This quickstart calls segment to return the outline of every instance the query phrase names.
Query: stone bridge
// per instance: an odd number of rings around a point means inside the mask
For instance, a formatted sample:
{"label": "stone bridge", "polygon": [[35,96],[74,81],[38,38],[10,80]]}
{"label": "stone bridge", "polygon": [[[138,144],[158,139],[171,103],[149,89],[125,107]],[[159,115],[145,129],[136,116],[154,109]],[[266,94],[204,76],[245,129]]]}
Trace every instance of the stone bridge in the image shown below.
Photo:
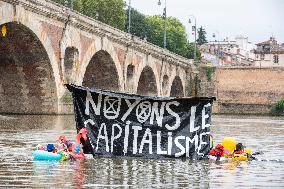
{"label": "stone bridge", "polygon": [[1,30],[0,45],[0,113],[14,113],[41,114],[64,113],[68,112],[70,101],[70,96],[64,87],[64,83],[72,83],[85,86],[145,95],[164,96],[191,96],[195,94],[194,79],[194,67],[191,61],[175,54],[132,36],[126,33],[47,0],[0,0],[0,26]]}

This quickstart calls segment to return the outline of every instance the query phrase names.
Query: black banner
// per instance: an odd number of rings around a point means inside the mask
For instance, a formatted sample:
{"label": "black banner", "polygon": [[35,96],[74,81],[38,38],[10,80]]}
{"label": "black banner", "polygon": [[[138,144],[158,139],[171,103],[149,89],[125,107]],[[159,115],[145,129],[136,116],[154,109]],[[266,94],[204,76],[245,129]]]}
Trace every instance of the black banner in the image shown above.
{"label": "black banner", "polygon": [[66,85],[70,92],[72,92],[76,121],[77,131],[86,126],[88,131],[89,145],[85,146],[84,153],[91,153],[95,156],[110,157],[121,157],[125,156],[130,157],[155,158],[173,158],[184,157],[192,159],[201,159],[208,154],[210,146],[210,135],[211,111],[214,98],[201,97],[197,98],[171,98],[149,97],[104,91],[97,89],[92,89],[71,85]]}

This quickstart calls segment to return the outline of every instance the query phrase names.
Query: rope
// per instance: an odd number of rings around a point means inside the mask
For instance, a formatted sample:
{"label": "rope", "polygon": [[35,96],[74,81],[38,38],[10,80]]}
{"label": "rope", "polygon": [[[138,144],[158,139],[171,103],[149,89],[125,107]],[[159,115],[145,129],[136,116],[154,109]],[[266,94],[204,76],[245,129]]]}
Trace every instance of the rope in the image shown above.
{"label": "rope", "polygon": [[259,159],[255,159],[252,161],[266,162],[279,162],[284,163],[284,159],[261,159],[257,158]]}

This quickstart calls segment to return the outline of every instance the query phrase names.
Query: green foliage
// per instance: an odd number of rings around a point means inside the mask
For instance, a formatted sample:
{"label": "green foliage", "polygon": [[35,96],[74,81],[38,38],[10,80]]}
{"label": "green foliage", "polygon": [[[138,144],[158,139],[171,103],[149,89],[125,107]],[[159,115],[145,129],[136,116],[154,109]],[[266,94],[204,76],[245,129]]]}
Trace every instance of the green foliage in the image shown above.
{"label": "green foliage", "polygon": [[[124,8],[125,4],[123,0],[73,0],[73,9],[83,14],[107,24],[122,30],[124,30],[125,23],[126,19],[126,16]],[[52,0],[54,1],[65,6],[70,7],[71,7],[71,0]]]}
{"label": "green foliage", "polygon": [[[187,52],[186,56],[183,56],[190,59],[194,59],[194,47],[195,47],[194,43],[187,43],[187,47],[185,48],[187,48]],[[197,62],[199,60],[201,60],[201,53],[198,48],[197,46],[196,53],[196,58]]]}
{"label": "green foliage", "polygon": [[[123,0],[95,0],[96,2],[95,6],[92,7],[94,8],[89,11],[93,12],[92,11],[96,12],[97,16],[99,21],[103,22],[119,29],[122,30],[124,29],[126,16],[125,14],[124,5],[125,5]],[[90,1],[94,2],[94,0],[87,0],[85,1]],[[87,7],[84,8],[87,9]]]}
{"label": "green foliage", "polygon": [[163,47],[163,37],[164,25],[164,21],[162,17],[158,16],[146,16],[146,19],[145,19],[147,27],[145,28],[146,30],[146,36],[148,41],[152,43],[161,47]]}
{"label": "green foliage", "polygon": [[75,10],[81,13],[83,12],[83,0],[76,0],[73,2],[73,6],[74,10]]}
{"label": "green foliage", "polygon": [[273,115],[277,116],[284,115],[284,98],[280,100],[276,103],[276,104],[272,106],[270,113]]}
{"label": "green foliage", "polygon": [[210,66],[206,66],[205,69],[206,74],[208,81],[211,81],[214,71],[214,68]]}
{"label": "green foliage", "polygon": [[196,40],[198,45],[201,45],[207,43],[206,34],[206,32],[204,28],[202,28],[202,25],[198,30],[198,39]]}
{"label": "green foliage", "polygon": [[[146,32],[145,28],[147,28],[146,22],[145,19],[145,15],[144,15],[136,10],[132,8],[131,11],[131,26],[130,33],[141,38],[142,39],[146,37]],[[125,26],[125,30],[127,33],[128,29],[128,26],[129,22],[128,17],[129,11],[127,8],[126,13],[126,17],[127,17]]]}
{"label": "green foliage", "polygon": [[[187,36],[185,28],[182,24],[178,19],[172,17],[168,17],[166,21],[167,27],[166,26],[167,40],[167,49],[175,53],[187,58],[193,58],[194,56],[194,45],[189,43],[187,40]],[[164,37],[164,21],[163,17],[159,16],[146,16],[145,20],[146,24],[146,32],[147,40],[152,43],[161,47],[163,47]],[[200,53],[197,48],[197,54],[200,58]]]}

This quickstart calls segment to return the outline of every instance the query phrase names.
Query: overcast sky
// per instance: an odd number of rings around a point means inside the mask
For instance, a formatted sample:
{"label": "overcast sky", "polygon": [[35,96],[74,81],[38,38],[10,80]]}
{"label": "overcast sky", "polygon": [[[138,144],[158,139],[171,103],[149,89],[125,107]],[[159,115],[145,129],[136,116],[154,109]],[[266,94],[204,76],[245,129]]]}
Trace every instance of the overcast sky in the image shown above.
{"label": "overcast sky", "polygon": [[[279,43],[284,43],[284,0],[167,0],[167,15],[178,18],[186,27],[190,40],[193,40],[193,36],[191,30],[191,26],[188,22],[189,15],[193,14],[197,20],[197,27],[203,26],[207,33],[207,40],[213,40],[212,34],[216,32],[216,38],[223,39],[227,37],[231,40],[233,40],[235,36],[241,34],[247,36],[252,43],[258,43],[267,40],[272,34]],[[161,7],[157,5],[158,0],[131,0],[131,6],[146,15],[161,15],[164,7],[165,0],[161,0],[162,4]],[[129,0],[125,0],[128,5]]]}

